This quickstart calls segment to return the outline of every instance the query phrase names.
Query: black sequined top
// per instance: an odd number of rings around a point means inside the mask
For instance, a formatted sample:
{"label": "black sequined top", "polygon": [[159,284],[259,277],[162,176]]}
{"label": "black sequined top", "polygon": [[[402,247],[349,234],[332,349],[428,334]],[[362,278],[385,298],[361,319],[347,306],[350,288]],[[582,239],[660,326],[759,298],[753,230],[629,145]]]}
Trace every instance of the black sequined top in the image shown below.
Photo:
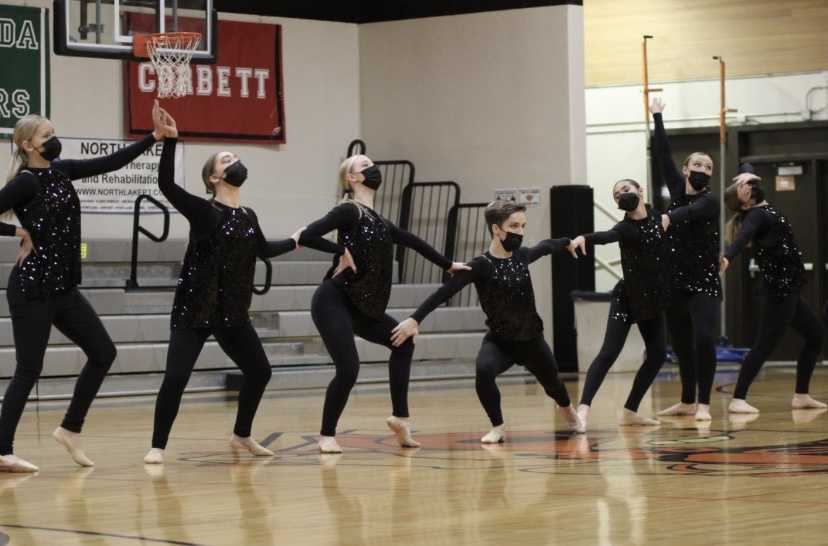
{"label": "black sequined top", "polygon": [[543,333],[543,322],[536,309],[533,287],[529,270],[529,265],[541,257],[565,248],[571,240],[567,238],[545,240],[533,247],[522,247],[512,253],[511,257],[503,259],[495,257],[488,252],[471,260],[468,264],[472,270],[458,273],[451,278],[439,289],[423,302],[411,317],[420,322],[435,309],[469,284],[474,283],[479,297],[481,306],[487,318],[486,323],[491,334],[496,338],[509,341],[522,341],[534,339]]}
{"label": "black sequined top", "polygon": [[678,170],[673,161],[661,114],[654,114],[655,126],[653,141],[653,150],[662,176],[669,189],[672,201],[667,213],[672,220],[667,232],[671,285],[673,290],[690,294],[704,294],[718,298],[722,296],[721,281],[718,270],[720,246],[719,219],[720,205],[708,191],[690,195],[686,193],[685,178]]}
{"label": "black sequined top", "polygon": [[741,252],[749,241],[754,240],[756,248],[755,257],[766,287],[772,294],[782,297],[797,293],[806,281],[805,270],[802,257],[802,252],[795,241],[792,226],[785,216],[772,206],[768,205],[753,208],[744,213],[741,229],[735,239],[723,253],[730,261]]}
{"label": "black sequined top", "polygon": [[143,139],[131,144],[108,156],[86,160],[54,160],[48,168],[25,168],[0,191],[0,213],[13,209],[23,228],[31,234],[35,250],[20,264],[13,269],[11,274],[17,276],[18,286],[28,299],[39,299],[68,292],[81,283],[80,245],[81,241],[81,211],[79,199],[71,181],[114,171],[126,165],[150,148],[156,142],[151,133]]}
{"label": "black sequined top", "polygon": [[648,205],[646,218],[635,220],[627,216],[609,231],[592,233],[585,236],[586,241],[591,244],[607,244],[615,242],[619,243],[624,280],[615,287],[625,290],[626,320],[630,323],[656,318],[667,302],[668,286],[665,268],[666,237],[661,225],[661,213]]}
{"label": "black sequined top", "polygon": [[351,254],[357,269],[356,273],[349,269],[332,278],[338,258],[334,258],[334,265],[326,276],[346,293],[352,303],[359,311],[372,318],[379,319],[384,316],[390,296],[393,273],[393,244],[400,244],[416,251],[443,269],[451,268],[451,262],[425,242],[409,232],[401,230],[370,208],[353,201],[348,201],[335,207],[323,218],[308,225],[304,233],[307,237],[319,237],[337,228],[342,253],[346,247]]}
{"label": "black sequined top", "polygon": [[[270,242],[265,239],[253,210],[245,207],[233,208],[214,200],[208,200],[189,194],[174,182],[175,139],[166,139],[159,166],[159,187],[166,198],[190,222],[190,237],[175,294],[171,318],[172,329],[229,327],[247,323],[249,319],[248,311],[252,300],[252,287],[257,256],[267,259],[294,250],[296,245],[292,238]],[[328,252],[337,251],[336,245],[327,241],[307,239],[303,235],[300,239],[300,244]]]}

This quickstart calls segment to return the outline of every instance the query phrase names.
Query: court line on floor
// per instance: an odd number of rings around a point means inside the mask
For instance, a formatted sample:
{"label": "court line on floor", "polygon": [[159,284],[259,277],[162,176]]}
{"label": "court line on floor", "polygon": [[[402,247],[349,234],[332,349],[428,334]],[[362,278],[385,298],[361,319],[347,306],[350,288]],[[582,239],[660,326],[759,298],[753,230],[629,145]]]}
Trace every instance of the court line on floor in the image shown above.
{"label": "court line on floor", "polygon": [[[115,533],[110,533],[90,531],[33,526],[17,524],[6,524],[0,523],[0,527],[50,532],[102,537],[113,538],[118,538],[136,541],[161,544],[167,544],[179,546],[204,546],[197,543],[162,539],[157,539],[140,536],[134,536]],[[6,543],[0,543],[1,545]]]}

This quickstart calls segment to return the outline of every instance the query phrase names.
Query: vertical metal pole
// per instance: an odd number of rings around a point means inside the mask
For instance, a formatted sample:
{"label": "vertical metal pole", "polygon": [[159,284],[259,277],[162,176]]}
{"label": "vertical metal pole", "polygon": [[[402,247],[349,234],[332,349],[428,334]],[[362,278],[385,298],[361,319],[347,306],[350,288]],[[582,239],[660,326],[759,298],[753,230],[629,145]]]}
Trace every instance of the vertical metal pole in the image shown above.
{"label": "vertical metal pole", "polygon": [[[726,99],[726,66],[725,62],[721,56],[714,56],[713,59],[719,62],[720,88],[720,110],[719,114],[720,136],[720,184],[719,193],[720,215],[719,221],[720,239],[720,255],[724,252],[725,213],[724,201],[725,189],[727,184],[726,159],[726,146],[727,136],[726,115],[730,112],[736,112],[737,109],[728,109]],[[726,338],[726,283],[722,281],[722,293],[721,316],[720,335]]]}
{"label": "vertical metal pole", "polygon": [[96,0],[96,20],[95,25],[96,43],[99,44],[101,43],[101,35],[103,31],[102,20],[102,12],[101,0]]}
{"label": "vertical metal pole", "polygon": [[178,0],[172,0],[172,6],[173,12],[172,10],[173,24],[173,32],[178,32]]}

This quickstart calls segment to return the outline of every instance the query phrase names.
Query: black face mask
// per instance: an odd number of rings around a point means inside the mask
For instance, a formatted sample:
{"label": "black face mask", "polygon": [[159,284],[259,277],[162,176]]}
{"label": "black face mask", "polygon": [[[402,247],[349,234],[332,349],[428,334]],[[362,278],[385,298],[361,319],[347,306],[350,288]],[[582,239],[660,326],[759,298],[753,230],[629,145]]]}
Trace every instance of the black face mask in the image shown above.
{"label": "black face mask", "polygon": [[52,137],[45,141],[42,146],[42,150],[39,152],[42,158],[48,161],[52,161],[56,159],[61,155],[62,147],[60,140],[55,136]]}
{"label": "black face mask", "polygon": [[247,168],[243,165],[241,161],[237,161],[226,168],[224,172],[224,178],[228,184],[236,187],[240,187],[244,183],[247,178],[248,174]]}
{"label": "black face mask", "polygon": [[512,232],[506,232],[505,238],[500,241],[505,251],[512,252],[520,248],[522,244],[523,236]]}
{"label": "black face mask", "polygon": [[706,189],[710,184],[711,176],[703,172],[695,171],[691,171],[689,175],[689,181],[691,186],[694,190],[699,191]]}
{"label": "black face mask", "polygon": [[765,194],[764,190],[760,187],[758,183],[751,183],[751,198],[754,202],[756,204],[762,203],[765,199]]}
{"label": "black face mask", "polygon": [[363,184],[367,187],[375,191],[378,190],[382,183],[382,174],[380,170],[375,164],[361,171],[364,178]]}
{"label": "black face mask", "polygon": [[625,211],[629,212],[635,210],[638,206],[640,201],[640,197],[637,193],[633,192],[627,192],[621,194],[618,199],[618,208]]}

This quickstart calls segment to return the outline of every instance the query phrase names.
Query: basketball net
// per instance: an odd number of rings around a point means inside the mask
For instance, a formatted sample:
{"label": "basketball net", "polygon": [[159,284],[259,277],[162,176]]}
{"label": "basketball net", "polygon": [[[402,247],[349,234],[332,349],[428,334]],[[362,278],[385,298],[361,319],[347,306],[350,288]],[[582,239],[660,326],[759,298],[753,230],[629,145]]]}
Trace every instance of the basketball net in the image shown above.
{"label": "basketball net", "polygon": [[157,98],[180,98],[192,92],[192,77],[190,69],[190,61],[201,40],[201,34],[196,32],[172,32],[141,35],[136,35],[133,40],[134,56],[142,58],[148,58],[154,67],[157,80]]}

